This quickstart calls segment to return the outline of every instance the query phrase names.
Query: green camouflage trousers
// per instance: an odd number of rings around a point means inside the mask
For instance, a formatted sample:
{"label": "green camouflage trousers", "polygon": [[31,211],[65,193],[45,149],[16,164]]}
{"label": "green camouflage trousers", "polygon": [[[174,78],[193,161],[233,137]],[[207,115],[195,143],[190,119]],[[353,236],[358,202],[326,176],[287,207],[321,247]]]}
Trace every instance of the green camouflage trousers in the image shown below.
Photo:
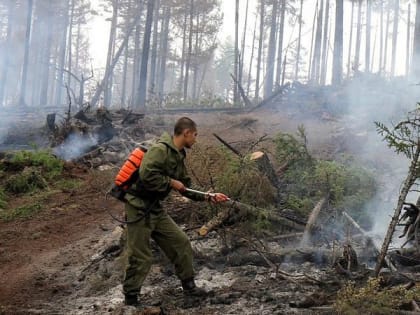
{"label": "green camouflage trousers", "polygon": [[[128,259],[123,282],[123,290],[124,294],[139,294],[141,286],[145,279],[152,265],[152,251],[150,245],[151,238],[155,241],[175,267],[176,274],[180,280],[192,278],[194,274],[193,265],[193,255],[191,245],[187,236],[165,211],[159,208],[160,212],[152,213],[138,222],[127,224],[127,253]],[[128,221],[132,221],[143,213],[136,208],[127,203],[125,207]]]}

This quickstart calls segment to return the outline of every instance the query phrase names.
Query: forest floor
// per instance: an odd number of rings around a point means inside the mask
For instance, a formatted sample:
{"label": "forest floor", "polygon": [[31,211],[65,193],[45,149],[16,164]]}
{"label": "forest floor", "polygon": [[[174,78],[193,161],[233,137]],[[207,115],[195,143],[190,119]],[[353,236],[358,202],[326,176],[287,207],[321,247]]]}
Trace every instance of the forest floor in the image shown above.
{"label": "forest floor", "polygon": [[[44,207],[35,215],[28,218],[10,221],[0,221],[0,314],[135,314],[143,312],[130,307],[124,307],[120,283],[124,259],[112,251],[104,253],[110,244],[119,244],[123,228],[109,216],[106,209],[111,209],[113,213],[120,213],[123,205],[113,200],[104,200],[104,193],[110,186],[114,170],[101,171],[88,169],[73,163],[67,163],[63,177],[82,181],[80,186],[53,191],[42,197]],[[332,313],[331,304],[340,285],[340,281],[326,280],[331,272],[331,266],[320,267],[310,263],[300,265],[284,263],[281,268],[289,273],[305,273],[320,281],[308,281],[303,285],[284,277],[274,275],[269,267],[247,265],[223,264],[219,259],[223,254],[224,234],[212,233],[206,238],[198,238],[190,219],[196,208],[195,203],[187,202],[174,195],[167,202],[169,212],[191,238],[195,251],[203,254],[195,259],[198,284],[213,293],[203,301],[186,302],[183,298],[179,282],[158,249],[154,248],[155,262],[142,290],[142,302],[152,307],[143,314],[231,314],[323,314]],[[193,114],[189,116],[198,122],[200,141],[218,145],[211,133],[217,133],[228,141],[254,141],[265,134],[272,135],[278,132],[295,132],[298,125],[304,124],[308,134],[310,147],[317,155],[331,156],[341,147],[340,151],[359,150],[363,144],[363,135],[345,144],[337,137],[343,125],[337,120],[314,118],[303,120],[274,111],[267,110],[254,114],[235,114],[229,115],[217,113]],[[37,195],[9,199],[9,207],[17,207],[29,199],[37,200]],[[170,129],[178,115],[165,117],[161,130]],[[306,303],[314,308],[304,309]]]}

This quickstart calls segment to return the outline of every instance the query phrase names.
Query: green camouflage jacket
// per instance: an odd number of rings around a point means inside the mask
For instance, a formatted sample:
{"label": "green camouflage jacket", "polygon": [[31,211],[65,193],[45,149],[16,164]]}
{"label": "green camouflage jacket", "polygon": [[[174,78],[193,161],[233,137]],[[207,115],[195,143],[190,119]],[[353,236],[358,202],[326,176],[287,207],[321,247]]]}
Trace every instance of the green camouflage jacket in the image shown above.
{"label": "green camouflage jacket", "polygon": [[[151,147],[145,155],[140,166],[140,180],[134,187],[136,191],[140,192],[141,197],[137,197],[132,195],[128,195],[127,199],[130,204],[136,207],[142,208],[149,205],[151,201],[165,199],[171,190],[169,183],[171,178],[181,181],[187,187],[191,187],[191,180],[187,173],[186,167],[184,163],[186,155],[185,148],[180,151],[176,148],[170,135],[165,132],[156,144]],[[193,200],[200,201],[204,201],[204,195],[186,192],[183,195]]]}

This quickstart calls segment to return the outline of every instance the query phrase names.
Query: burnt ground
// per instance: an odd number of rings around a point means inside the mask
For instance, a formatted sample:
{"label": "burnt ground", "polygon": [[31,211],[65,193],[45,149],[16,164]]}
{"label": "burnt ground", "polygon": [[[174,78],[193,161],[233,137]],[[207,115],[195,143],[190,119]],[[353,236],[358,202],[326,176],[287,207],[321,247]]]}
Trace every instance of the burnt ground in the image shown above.
{"label": "burnt ground", "polygon": [[[84,184],[79,188],[54,192],[48,198],[48,206],[32,218],[8,222],[0,222],[0,314],[136,314],[142,312],[122,305],[122,296],[120,283],[123,257],[119,257],[118,244],[123,229],[107,214],[105,207],[117,214],[123,206],[115,201],[104,201],[104,192],[108,188],[113,171],[91,170],[74,165],[67,168],[67,174],[81,179]],[[284,262],[279,266],[289,274],[284,275],[263,264],[241,264],[241,252],[229,247],[224,233],[212,233],[205,239],[199,239],[190,223],[191,216],[183,213],[192,213],[197,210],[196,204],[180,200],[175,196],[169,202],[169,211],[180,225],[188,231],[198,256],[195,261],[197,272],[197,283],[214,293],[203,301],[184,301],[179,284],[165,258],[155,249],[156,261],[142,290],[142,299],[146,305],[154,306],[150,312],[159,310],[166,314],[303,314],[332,313],[331,306],[338,288],[347,278],[330,277],[332,270],[330,264],[305,262],[300,264]],[[304,123],[310,136],[309,141],[319,154],[329,156],[345,149],[345,145],[336,137],[342,128],[335,119],[295,120],[291,117],[283,117],[276,112],[268,112],[264,115],[259,112],[258,119],[254,115],[198,114],[190,115],[199,123],[201,140],[216,143],[210,134],[215,131],[229,141],[257,139],[266,133],[273,134],[278,131],[295,131],[298,124]],[[177,117],[164,117],[165,123],[161,129],[167,129]],[[227,250],[236,251],[236,255],[227,255]],[[273,248],[283,246],[276,243]],[[18,198],[10,204],[19,202]]]}

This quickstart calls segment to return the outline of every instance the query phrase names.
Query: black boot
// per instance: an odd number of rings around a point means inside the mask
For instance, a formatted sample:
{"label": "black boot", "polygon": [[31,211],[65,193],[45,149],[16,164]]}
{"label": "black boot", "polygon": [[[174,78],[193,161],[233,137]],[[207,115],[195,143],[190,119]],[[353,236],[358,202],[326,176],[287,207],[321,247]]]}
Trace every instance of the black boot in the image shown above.
{"label": "black boot", "polygon": [[209,294],[205,289],[197,287],[193,278],[189,278],[191,279],[182,280],[182,285],[183,291],[186,296],[195,297],[205,297],[209,295]]}
{"label": "black boot", "polygon": [[140,306],[140,305],[137,294],[125,294],[125,305],[129,306],[133,306],[136,307]]}

